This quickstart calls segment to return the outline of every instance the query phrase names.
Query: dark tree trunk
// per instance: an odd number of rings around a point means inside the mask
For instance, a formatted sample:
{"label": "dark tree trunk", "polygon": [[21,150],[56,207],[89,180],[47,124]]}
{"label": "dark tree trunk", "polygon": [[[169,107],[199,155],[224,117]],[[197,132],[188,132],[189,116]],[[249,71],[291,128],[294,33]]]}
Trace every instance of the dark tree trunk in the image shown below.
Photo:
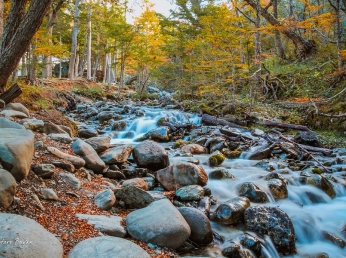
{"label": "dark tree trunk", "polygon": [[13,86],[2,94],[0,95],[0,99],[4,101],[7,105],[9,103],[14,99],[18,97],[18,96],[22,94],[22,90],[16,82]]}
{"label": "dark tree trunk", "polygon": [[1,40],[1,46],[0,53],[1,57],[0,62],[0,91],[3,91],[6,85],[7,81],[11,74],[15,69],[18,63],[30,44],[31,40],[36,32],[39,28],[47,11],[53,0],[32,0],[26,14],[25,9],[28,0],[13,0],[11,4],[10,12],[5,25],[3,36]]}
{"label": "dark tree trunk", "polygon": [[[296,49],[297,56],[299,59],[303,59],[315,52],[314,51],[315,49],[315,44],[311,41],[307,41],[305,40],[292,29],[286,29],[281,31],[286,37],[293,41],[294,44]],[[260,14],[261,12],[262,17],[266,19],[271,25],[276,26],[280,26],[282,25],[279,20],[274,17],[273,15],[268,12],[267,8],[262,8],[264,7],[259,6]],[[255,1],[253,0],[245,0],[255,11],[258,7]]]}
{"label": "dark tree trunk", "polygon": [[[279,30],[275,30],[275,41],[277,52],[279,57],[283,59],[287,59],[285,53],[284,47],[283,45],[281,36]],[[278,18],[278,0],[273,0],[273,14],[276,19]]]}

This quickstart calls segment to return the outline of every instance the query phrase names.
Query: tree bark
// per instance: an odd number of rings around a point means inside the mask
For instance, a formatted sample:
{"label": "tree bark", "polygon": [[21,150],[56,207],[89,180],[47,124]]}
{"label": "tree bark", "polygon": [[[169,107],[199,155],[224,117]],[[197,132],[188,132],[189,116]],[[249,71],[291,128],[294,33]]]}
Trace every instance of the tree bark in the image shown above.
{"label": "tree bark", "polygon": [[[296,50],[297,56],[300,60],[304,59],[313,53],[315,49],[315,45],[310,41],[305,40],[292,29],[285,29],[280,32],[282,33],[294,43]],[[257,6],[256,2],[253,0],[245,0],[243,1],[247,2],[255,11],[258,7],[263,18],[265,18],[271,25],[276,26],[282,26],[282,23],[271,14],[268,12],[266,8],[262,8],[261,6]]]}
{"label": "tree bark", "polygon": [[69,78],[70,80],[74,79],[75,75],[75,63],[77,51],[78,36],[79,30],[79,17],[80,13],[79,4],[79,0],[75,0],[75,12],[73,24],[72,34],[71,53],[69,65]]}
{"label": "tree bark", "polygon": [[[278,56],[283,59],[287,59],[282,41],[282,39],[279,30],[275,30],[275,42]],[[278,0],[273,0],[273,14],[276,19],[278,19]]]}
{"label": "tree bark", "polygon": [[223,119],[220,119],[210,115],[204,114],[202,116],[202,121],[208,124],[215,125],[229,126],[229,127],[245,129],[243,127],[233,123],[227,121]]}
{"label": "tree bark", "polygon": [[2,0],[0,0],[0,37],[2,36],[4,28],[4,1]]}
{"label": "tree bark", "polygon": [[92,74],[91,71],[91,46],[92,42],[91,25],[91,5],[89,5],[88,10],[88,25],[87,23],[88,31],[88,40],[87,57],[87,79],[90,80],[92,79],[91,74]]}
{"label": "tree bark", "polygon": [[1,56],[0,63],[0,92],[3,91],[10,76],[17,66],[18,63],[30,44],[31,40],[39,28],[48,9],[52,2],[52,0],[32,0],[26,12],[25,11],[27,0],[13,0],[11,4],[9,16],[8,16],[1,41],[0,56]]}
{"label": "tree bark", "polygon": [[0,99],[4,101],[7,105],[9,103],[20,95],[22,94],[22,90],[16,82],[14,85],[2,94],[0,95]]}

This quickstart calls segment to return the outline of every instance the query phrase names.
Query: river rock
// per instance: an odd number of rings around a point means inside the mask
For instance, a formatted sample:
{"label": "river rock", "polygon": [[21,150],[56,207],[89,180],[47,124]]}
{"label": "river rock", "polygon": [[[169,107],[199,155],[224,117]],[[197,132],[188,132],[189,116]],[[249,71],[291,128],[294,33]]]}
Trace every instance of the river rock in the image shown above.
{"label": "river rock", "polygon": [[210,157],[209,158],[209,165],[212,166],[218,166],[222,164],[226,158],[225,157],[221,152],[217,151],[213,153],[212,153]]}
{"label": "river rock", "polygon": [[114,204],[115,204],[116,200],[113,190],[107,189],[103,191],[98,193],[94,198],[95,203],[98,207],[99,208],[103,210],[107,210],[111,209]]}
{"label": "river rock", "polygon": [[43,198],[47,200],[59,200],[58,196],[57,195],[53,189],[45,188],[41,190]]}
{"label": "river rock", "polygon": [[53,161],[52,164],[57,167],[61,168],[69,172],[73,173],[75,172],[75,168],[74,165],[71,164],[63,161]]}
{"label": "river rock", "polygon": [[181,149],[183,153],[200,154],[206,154],[208,150],[204,147],[198,144],[190,144],[183,146]]}
{"label": "river rock", "polygon": [[[112,131],[123,131],[127,126],[127,121],[123,120],[119,121],[117,121],[113,123],[112,127]],[[120,118],[121,120],[121,117]]]}
{"label": "river rock", "polygon": [[0,253],[2,257],[11,258],[45,258],[49,257],[54,258],[63,258],[63,247],[59,240],[54,235],[50,233],[43,227],[35,221],[26,217],[14,214],[4,213],[0,213],[0,224],[1,240],[12,241],[7,244],[0,244]]}
{"label": "river rock", "polygon": [[125,146],[120,146],[109,149],[100,155],[100,158],[107,164],[118,164],[125,163],[130,155],[132,150],[133,150],[133,147],[129,145],[123,145]]}
{"label": "river rock", "polygon": [[4,117],[0,117],[0,128],[9,128],[20,129],[24,129],[26,128],[22,125],[12,121]]}
{"label": "river rock", "polygon": [[256,258],[256,256],[250,251],[241,247],[240,245],[234,242],[227,242],[229,243],[225,243],[222,247],[222,255],[226,257],[239,258]]}
{"label": "river rock", "polygon": [[156,245],[174,249],[182,245],[189,237],[191,233],[190,227],[176,207],[167,199],[163,199],[154,202],[145,208],[134,211],[129,214],[126,219],[126,224],[129,234],[134,238],[147,243],[151,243]]}
{"label": "river rock", "polygon": [[286,255],[293,254],[296,252],[295,247],[295,237],[294,228],[291,220],[287,214],[283,211],[277,207],[256,206],[254,207],[249,207],[245,212],[245,221],[246,227],[259,233],[263,235],[268,235],[272,240],[278,251]]}
{"label": "river rock", "polygon": [[228,170],[224,168],[222,168],[214,170],[209,173],[209,179],[215,179],[219,180],[226,179],[233,179],[235,178]]}
{"label": "river rock", "polygon": [[4,115],[5,117],[12,118],[27,118],[28,116],[24,113],[19,111],[11,110],[4,110],[0,112],[0,115]]}
{"label": "river rock", "polygon": [[268,182],[268,186],[272,194],[275,199],[280,199],[287,198],[288,196],[288,192],[286,184],[282,179],[270,179]]}
{"label": "river rock", "polygon": [[320,175],[314,174],[307,178],[307,184],[309,184],[315,186],[319,188],[326,193],[329,197],[334,198],[335,198],[336,194],[334,187],[326,178]]}
{"label": "river rock", "polygon": [[107,122],[109,120],[113,117],[113,112],[109,111],[104,111],[100,112],[97,116],[97,118],[101,124],[102,123]]}
{"label": "river rock", "polygon": [[29,173],[32,160],[34,153],[34,135],[31,131],[22,129],[6,128],[2,128],[0,131],[0,163],[4,169],[10,172],[17,181],[23,180]]}
{"label": "river rock", "polygon": [[143,208],[148,206],[150,204],[156,200],[147,192],[141,189],[131,185],[130,186],[126,186],[115,190],[115,195],[117,199],[123,201],[126,208],[137,209]]}
{"label": "river rock", "polygon": [[146,182],[141,178],[134,178],[132,179],[125,180],[122,184],[122,187],[126,187],[132,185],[130,186],[134,186],[148,192],[149,188]]}
{"label": "river rock", "polygon": [[81,184],[78,178],[76,178],[73,174],[67,173],[61,173],[58,175],[60,175],[63,181],[73,188],[78,190],[80,188]]}
{"label": "river rock", "polygon": [[175,191],[180,188],[184,186],[191,185],[195,185],[206,186],[208,179],[208,177],[205,171],[201,166],[190,163],[188,162],[180,161],[166,168],[157,171],[157,179],[167,190],[171,191]]}
{"label": "river rock", "polygon": [[78,218],[87,220],[89,224],[94,225],[94,228],[97,229],[101,232],[114,237],[121,237],[121,238],[125,237],[126,233],[126,231],[122,225],[121,227],[121,223],[123,220],[123,218],[116,216],[94,215],[80,214],[75,214]]}
{"label": "river rock", "polygon": [[101,160],[96,151],[88,144],[84,141],[80,139],[76,141],[71,145],[71,146],[74,152],[79,155],[84,159],[86,163],[86,167],[91,169],[96,173],[102,173],[106,166],[103,160]]}
{"label": "river rock", "polygon": [[[100,237],[90,238],[83,241],[79,243],[68,253],[67,258],[83,258],[100,257],[106,258],[106,257],[129,258],[150,258],[150,255],[139,246],[128,240],[122,238],[110,236],[102,236]],[[46,257],[51,257],[50,255]]]}
{"label": "river rock", "polygon": [[191,230],[191,234],[189,238],[193,243],[205,245],[211,243],[213,240],[213,234],[210,222],[207,216],[201,211],[195,208],[191,207],[180,207],[178,209],[190,227]]}
{"label": "river rock", "polygon": [[125,175],[120,171],[116,170],[109,170],[103,174],[103,178],[104,177],[111,179],[121,180],[126,179]]}
{"label": "river rock", "polygon": [[94,137],[96,137],[98,134],[97,130],[93,128],[82,128],[78,130],[78,135],[80,138],[84,138],[86,139]]}
{"label": "river rock", "polygon": [[175,196],[178,200],[185,201],[199,201],[204,195],[204,190],[201,186],[197,185],[190,185],[179,188],[176,192],[175,195]]}
{"label": "river rock", "polygon": [[161,127],[156,128],[150,131],[144,135],[145,140],[146,139],[150,139],[154,141],[161,142],[167,142],[170,140],[169,131],[170,130],[169,127],[165,126],[161,126]]}
{"label": "river rock", "polygon": [[85,164],[85,160],[81,158],[71,155],[68,154],[61,151],[56,148],[50,146],[46,148],[48,149],[47,150],[54,155],[62,159],[64,159],[70,162],[78,169],[84,166]]}
{"label": "river rock", "polygon": [[26,129],[34,131],[38,131],[42,129],[44,126],[44,122],[42,120],[34,119],[26,119],[24,123],[23,124]]}
{"label": "river rock", "polygon": [[146,141],[137,145],[133,150],[133,157],[137,165],[137,166],[154,170],[162,169],[168,167],[170,163],[169,164],[169,159],[168,154],[163,147],[159,144],[155,142],[151,141]]}
{"label": "river rock", "polygon": [[93,137],[85,140],[85,142],[89,144],[97,153],[100,153],[109,149],[110,145],[110,138],[105,136],[100,136],[98,137]]}
{"label": "river rock", "polygon": [[250,160],[260,160],[265,159],[270,157],[272,150],[272,149],[267,147],[263,147],[263,148],[258,149],[249,155],[248,158]]}
{"label": "river rock", "polygon": [[99,112],[98,109],[97,109],[93,107],[88,107],[86,110],[85,114],[84,115],[86,119],[87,119],[94,116],[98,115]]}
{"label": "river rock", "polygon": [[245,247],[249,249],[254,252],[257,256],[261,256],[261,251],[262,247],[261,246],[261,242],[257,237],[253,236],[253,234],[246,232],[240,236],[240,243]]}
{"label": "river rock", "polygon": [[52,177],[54,173],[55,167],[53,164],[34,164],[36,165],[32,165],[32,167],[31,167],[34,173],[38,176],[44,179],[48,179]]}
{"label": "river rock", "polygon": [[5,106],[4,110],[13,110],[18,111],[24,113],[28,117],[30,116],[30,112],[29,111],[23,104],[19,103],[9,103]]}
{"label": "river rock", "polygon": [[236,224],[244,221],[244,213],[247,208],[250,207],[250,201],[248,198],[244,197],[236,197],[232,199],[220,204],[216,209],[212,218],[214,220],[223,224],[228,225]]}
{"label": "river rock", "polygon": [[13,202],[16,191],[16,181],[12,174],[7,171],[3,169],[0,169],[0,207],[7,209],[12,203]]}
{"label": "river rock", "polygon": [[1,98],[0,100],[0,110],[2,110],[6,105],[6,104]]}
{"label": "river rock", "polygon": [[62,134],[49,134],[48,137],[56,141],[60,141],[59,142],[68,144],[72,142],[72,139],[68,134],[64,133]]}
{"label": "river rock", "polygon": [[70,128],[62,125],[57,125],[49,121],[44,121],[44,125],[43,128],[40,129],[40,132],[44,133],[48,135],[54,133],[66,133],[72,136],[72,132]]}
{"label": "river rock", "polygon": [[247,197],[251,202],[260,203],[264,203],[269,201],[268,197],[265,192],[256,185],[255,184],[250,182],[247,182],[242,184],[239,190],[239,195],[242,196]]}

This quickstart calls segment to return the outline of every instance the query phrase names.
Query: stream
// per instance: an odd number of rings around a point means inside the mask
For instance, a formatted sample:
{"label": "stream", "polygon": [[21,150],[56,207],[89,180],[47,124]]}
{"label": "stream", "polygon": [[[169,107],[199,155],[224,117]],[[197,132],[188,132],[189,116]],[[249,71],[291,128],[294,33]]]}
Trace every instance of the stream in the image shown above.
{"label": "stream", "polygon": [[[346,249],[326,240],[323,234],[324,230],[344,240],[342,229],[346,221],[346,191],[343,183],[344,169],[346,165],[335,164],[330,167],[334,170],[333,176],[338,178],[338,182],[332,182],[337,196],[333,199],[317,187],[300,183],[300,171],[293,171],[287,167],[279,165],[288,161],[280,159],[270,159],[269,163],[272,169],[287,180],[288,198],[275,200],[270,191],[267,182],[262,178],[270,172],[258,165],[260,161],[248,160],[248,153],[252,151],[251,147],[236,159],[227,159],[219,166],[227,169],[234,175],[235,179],[215,180],[209,179],[207,187],[211,189],[213,197],[217,200],[218,204],[238,196],[238,189],[244,182],[253,182],[265,192],[269,198],[269,202],[262,204],[256,204],[251,202],[251,206],[261,205],[278,207],[287,213],[293,222],[296,239],[297,255],[284,257],[330,257],[337,258],[346,257]],[[151,130],[157,128],[157,121],[161,118],[166,116],[171,123],[193,123],[200,127],[202,119],[195,114],[185,113],[181,111],[147,107],[141,107],[140,110],[144,111],[144,116],[122,115],[123,119],[127,121],[127,126],[122,131],[109,133],[112,137],[111,145],[127,144],[134,145],[140,143],[135,140],[141,137]],[[181,160],[185,161],[198,159],[208,175],[214,169],[208,165],[208,154],[196,155],[192,157],[176,154],[179,150],[171,149],[173,142],[161,144],[168,150],[171,165]],[[240,242],[239,237],[244,232],[244,228],[223,225],[212,221],[212,228],[226,241]],[[280,257],[269,237],[264,237],[265,242],[262,246],[262,257]],[[207,257],[214,250],[217,254],[213,257],[222,257],[221,252],[213,247],[207,247],[202,256]],[[213,205],[211,211],[215,210],[218,205]],[[188,140],[189,136],[185,136],[184,140]],[[330,256],[322,256],[326,253]]]}

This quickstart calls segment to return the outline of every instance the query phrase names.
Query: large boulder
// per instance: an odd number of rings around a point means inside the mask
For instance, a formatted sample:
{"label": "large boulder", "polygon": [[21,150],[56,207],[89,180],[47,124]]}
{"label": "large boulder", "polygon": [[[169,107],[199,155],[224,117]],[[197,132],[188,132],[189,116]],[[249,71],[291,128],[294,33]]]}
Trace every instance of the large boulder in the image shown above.
{"label": "large boulder", "polygon": [[331,198],[335,198],[336,194],[334,187],[329,181],[329,180],[325,178],[326,177],[319,175],[315,174],[310,176],[307,178],[307,184],[312,185],[319,188],[323,191]]}
{"label": "large boulder", "polygon": [[22,125],[12,121],[4,117],[0,117],[0,128],[9,128],[20,129],[24,129],[26,128]]}
{"label": "large boulder", "polygon": [[150,139],[154,141],[161,142],[167,142],[170,140],[169,131],[169,127],[165,126],[164,126],[153,129],[146,134],[144,136],[145,139]]}
{"label": "large boulder", "polygon": [[193,243],[205,245],[211,243],[213,240],[213,234],[210,222],[207,216],[201,211],[195,208],[191,207],[180,207],[178,209],[190,227],[191,231],[191,234],[189,238]]}
{"label": "large boulder", "polygon": [[133,157],[137,165],[137,166],[147,168],[154,170],[165,168],[170,165],[168,154],[163,147],[159,144],[155,142],[151,141],[146,141],[139,144],[134,148],[133,153]]}
{"label": "large boulder", "polygon": [[52,234],[35,221],[26,217],[14,214],[0,213],[0,232],[1,240],[5,240],[7,244],[0,244],[0,257],[13,258],[45,258],[49,257],[54,258],[63,258],[63,247],[59,240]]}
{"label": "large boulder", "polygon": [[15,193],[16,193],[16,182],[13,176],[7,171],[3,169],[0,169],[0,207],[7,208],[10,206],[13,201]]}
{"label": "large boulder", "polygon": [[208,179],[208,177],[203,167],[187,162],[181,161],[166,168],[157,171],[157,179],[167,190],[171,191],[175,191],[180,188],[184,186],[191,185],[195,185],[206,186]]}
{"label": "large boulder", "polygon": [[115,191],[115,195],[117,199],[117,200],[122,201],[124,206],[127,208],[131,208],[138,209],[143,208],[155,201],[154,197],[148,192],[134,186],[129,185],[129,186],[122,187],[121,189],[116,189]]}
{"label": "large boulder", "polygon": [[4,110],[13,110],[21,112],[25,114],[26,114],[27,117],[31,116],[30,115],[29,111],[23,104],[19,103],[9,103],[5,106]]}
{"label": "large boulder", "polygon": [[98,137],[93,137],[85,140],[85,142],[92,146],[94,150],[98,153],[100,153],[107,150],[110,146],[110,138],[105,136],[102,136]]}
{"label": "large boulder", "polygon": [[131,152],[133,149],[133,147],[129,145],[123,145],[125,146],[120,146],[109,149],[100,155],[100,158],[107,164],[120,164],[126,162],[131,153]]}
{"label": "large boulder", "polygon": [[174,249],[180,246],[189,238],[191,231],[189,226],[182,215],[172,203],[167,199],[163,199],[154,202],[145,208],[134,211],[129,214],[126,219],[126,224],[129,234],[134,238],[144,242]]}
{"label": "large boulder", "polygon": [[244,215],[245,211],[249,206],[250,208],[250,201],[248,198],[244,197],[236,197],[232,199],[220,204],[216,209],[212,218],[213,220],[221,223],[226,225],[230,225],[239,223],[244,221]]}
{"label": "large boulder", "polygon": [[106,166],[103,160],[101,160],[97,153],[92,147],[92,146],[88,144],[84,141],[80,139],[76,141],[71,145],[71,146],[74,152],[79,155],[84,159],[86,163],[86,167],[91,169],[96,173],[102,173]]}
{"label": "large boulder", "polygon": [[79,137],[87,139],[90,138],[98,136],[98,133],[96,129],[92,128],[82,128],[78,130],[78,135]]}
{"label": "large boulder", "polygon": [[278,251],[286,255],[293,254],[296,252],[295,247],[295,236],[293,224],[291,220],[287,214],[283,211],[277,207],[256,206],[246,209],[244,216],[246,227],[250,229],[258,232],[263,235],[269,235],[271,238]]}
{"label": "large boulder", "polygon": [[30,170],[31,163],[34,153],[34,135],[31,131],[22,129],[6,128],[0,129],[0,163],[3,167],[5,169],[11,173],[17,181],[23,180],[28,174]]}
{"label": "large boulder", "polygon": [[[118,237],[108,236],[102,236],[100,237],[90,238],[83,241],[79,243],[68,253],[67,258],[75,258],[106,257],[129,258],[150,258],[150,255],[139,246],[128,240],[123,239]],[[51,257],[50,255],[46,257]]]}
{"label": "large boulder", "polygon": [[72,136],[72,132],[70,128],[62,125],[57,125],[49,121],[44,121],[44,125],[40,130],[40,132],[45,133],[48,135],[54,133],[66,133]]}

